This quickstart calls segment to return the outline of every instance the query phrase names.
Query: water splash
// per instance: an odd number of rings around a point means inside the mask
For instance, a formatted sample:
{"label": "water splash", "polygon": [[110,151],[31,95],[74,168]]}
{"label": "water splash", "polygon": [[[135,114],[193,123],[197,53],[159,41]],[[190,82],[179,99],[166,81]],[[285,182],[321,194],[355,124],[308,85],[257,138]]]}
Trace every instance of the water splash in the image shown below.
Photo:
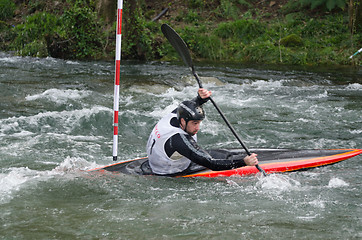
{"label": "water splash", "polygon": [[50,111],[42,113],[37,114],[32,116],[27,116],[13,117],[5,119],[0,119],[0,134],[9,135],[23,131],[36,132],[43,129],[47,132],[49,130],[48,126],[55,128],[59,127],[64,132],[69,132],[77,126],[82,124],[84,120],[96,115],[100,113],[110,113],[111,109],[106,107],[98,106],[93,106],[95,107],[69,111],[65,110],[60,112],[54,111]]}
{"label": "water splash", "polygon": [[6,171],[0,174],[0,205],[8,202],[20,191],[36,184],[43,181],[48,181],[55,177],[59,177],[67,176],[67,178],[73,178],[77,176],[82,172],[86,170],[98,167],[100,167],[93,162],[89,162],[81,158],[68,157],[56,167],[54,169],[46,171],[33,170],[28,168],[29,167],[11,168],[7,169]]}
{"label": "water splash", "polygon": [[78,157],[67,157],[62,163],[54,169],[52,171],[55,173],[62,173],[60,174],[69,173],[74,173],[83,171],[95,168],[99,166],[94,163],[91,163],[82,158]]}
{"label": "water splash", "polygon": [[349,186],[349,184],[341,179],[334,177],[329,181],[328,186],[330,188],[335,188]]}
{"label": "water splash", "polygon": [[362,84],[356,83],[351,83],[353,84],[349,84],[346,88],[346,89],[351,90],[361,90],[362,88]]}
{"label": "water splash", "polygon": [[32,170],[31,170],[27,168],[11,168],[13,169],[9,169],[7,173],[1,173],[0,176],[0,203],[4,203],[9,201],[12,197],[12,193],[18,191],[22,186],[25,183],[30,179],[33,174]]}
{"label": "water splash", "polygon": [[33,101],[41,99],[45,99],[55,103],[57,104],[61,104],[65,103],[69,100],[78,100],[86,97],[92,94],[92,91],[82,90],[74,90],[70,89],[66,90],[60,89],[56,89],[52,88],[47,90],[42,93],[28,96],[25,99],[28,101]]}
{"label": "water splash", "polygon": [[270,192],[279,194],[285,191],[289,191],[296,188],[300,187],[301,183],[297,181],[286,175],[276,174],[269,174],[265,177],[261,177],[259,178],[257,183],[256,184],[257,187],[267,191]]}

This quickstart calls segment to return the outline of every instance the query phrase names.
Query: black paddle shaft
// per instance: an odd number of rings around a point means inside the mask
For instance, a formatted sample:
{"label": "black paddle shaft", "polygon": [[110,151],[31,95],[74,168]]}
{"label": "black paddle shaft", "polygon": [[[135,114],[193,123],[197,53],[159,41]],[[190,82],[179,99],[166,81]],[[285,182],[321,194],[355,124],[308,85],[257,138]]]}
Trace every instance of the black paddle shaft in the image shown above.
{"label": "black paddle shaft", "polygon": [[[178,35],[176,31],[172,29],[169,25],[165,24],[161,25],[161,29],[164,35],[168,40],[177,52],[184,62],[190,69],[192,73],[195,77],[197,81],[200,88],[202,88],[202,83],[197,73],[196,72],[192,63],[192,59],[188,48],[182,38]],[[214,100],[210,97],[210,100],[225,122],[226,124],[232,132],[246,152],[248,156],[252,155],[248,149],[242,141],[232,126]],[[265,176],[266,176],[266,172],[258,165],[256,165],[256,168]]]}
{"label": "black paddle shaft", "polygon": [[[248,156],[249,155],[250,157],[251,153],[245,145],[241,140],[240,138],[228,120],[223,113],[214,100],[210,97],[209,98],[210,100],[216,109],[227,125],[239,142],[245,150]],[[199,88],[202,88],[202,84],[200,79],[197,73],[195,72],[193,73],[198,82],[199,86]]]}

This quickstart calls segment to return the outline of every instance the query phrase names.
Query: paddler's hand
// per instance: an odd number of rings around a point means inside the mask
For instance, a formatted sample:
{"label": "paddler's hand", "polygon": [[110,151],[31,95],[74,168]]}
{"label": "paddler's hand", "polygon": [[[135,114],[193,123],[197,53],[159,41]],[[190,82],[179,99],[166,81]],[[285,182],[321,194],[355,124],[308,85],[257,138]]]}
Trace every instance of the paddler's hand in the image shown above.
{"label": "paddler's hand", "polygon": [[246,156],[244,159],[245,164],[248,166],[254,166],[258,164],[257,154],[253,153],[249,156]]}
{"label": "paddler's hand", "polygon": [[211,91],[207,91],[209,90],[203,88],[199,88],[198,92],[199,96],[203,99],[209,98],[211,95],[212,94]]}

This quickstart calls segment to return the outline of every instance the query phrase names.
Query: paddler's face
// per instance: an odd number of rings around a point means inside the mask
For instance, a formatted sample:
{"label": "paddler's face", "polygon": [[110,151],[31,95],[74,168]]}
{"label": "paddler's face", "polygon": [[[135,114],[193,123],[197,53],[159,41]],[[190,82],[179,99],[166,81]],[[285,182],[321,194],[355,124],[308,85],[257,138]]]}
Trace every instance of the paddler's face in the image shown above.
{"label": "paddler's face", "polygon": [[[191,120],[186,124],[185,120],[182,117],[181,120],[181,128],[186,132],[192,136],[196,134],[200,129],[200,126],[202,121],[200,120]],[[186,125],[186,130],[185,128]]]}

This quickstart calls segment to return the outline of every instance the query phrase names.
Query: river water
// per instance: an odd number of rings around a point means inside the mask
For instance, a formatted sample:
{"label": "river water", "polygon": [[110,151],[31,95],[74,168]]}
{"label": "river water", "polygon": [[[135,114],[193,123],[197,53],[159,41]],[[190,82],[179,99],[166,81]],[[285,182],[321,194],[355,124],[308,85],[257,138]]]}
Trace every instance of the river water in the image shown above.
{"label": "river water", "polygon": [[[54,59],[22,58],[0,52],[0,239],[362,239],[362,156],[356,157],[331,166],[300,172],[263,176],[236,177],[213,179],[194,178],[183,179],[92,173],[87,170],[112,163],[113,75],[115,63],[98,61],[88,62]],[[217,78],[220,82],[204,80],[205,87],[212,90],[214,99],[248,147],[281,148],[362,148],[362,68],[319,69],[227,64],[196,64],[196,69],[200,76]],[[145,144],[149,133],[158,119],[184,99],[194,98],[198,87],[185,65],[158,62],[140,63],[124,62],[122,68],[120,116],[119,161],[145,156]],[[205,107],[207,115],[199,135],[199,144],[205,147],[240,147],[210,102]]]}

